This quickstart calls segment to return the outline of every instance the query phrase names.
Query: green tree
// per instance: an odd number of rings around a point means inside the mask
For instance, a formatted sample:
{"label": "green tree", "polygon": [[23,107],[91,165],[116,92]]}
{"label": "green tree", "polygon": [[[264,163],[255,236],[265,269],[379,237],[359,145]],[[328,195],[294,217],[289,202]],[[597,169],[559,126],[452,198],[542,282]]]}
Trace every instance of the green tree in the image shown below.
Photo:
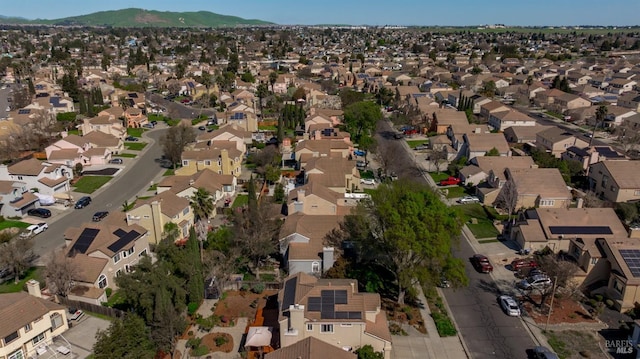
{"label": "green tree", "polygon": [[96,335],[96,342],[93,347],[95,359],[125,358],[123,359],[137,359],[154,358],[156,353],[156,349],[151,339],[149,329],[147,328],[143,319],[134,314],[128,314],[124,318],[113,320],[108,328],[104,331],[98,331]]}
{"label": "green tree", "polygon": [[[210,193],[205,189],[200,187],[193,195],[190,199],[192,211],[193,210],[196,223],[197,238],[201,249],[199,253],[200,255],[200,260],[202,263],[202,244],[207,238],[207,224],[210,216],[215,210],[215,203]],[[198,247],[196,243],[196,253],[198,253]]]}
{"label": "green tree", "polygon": [[256,91],[256,96],[258,97],[259,101],[260,114],[264,119],[263,108],[263,100],[267,97],[269,93],[268,87],[265,83],[261,83],[257,86]]}
{"label": "green tree", "polygon": [[349,88],[344,88],[340,90],[339,95],[342,103],[342,107],[346,109],[348,107],[353,104],[363,101],[365,97],[365,93],[355,91]]}
{"label": "green tree", "polygon": [[253,83],[255,82],[255,78],[251,72],[247,71],[248,72],[244,72],[241,76],[241,80],[248,83]]}
{"label": "green tree", "polygon": [[482,94],[487,97],[491,98],[491,97],[495,96],[497,90],[496,85],[494,81],[490,80],[490,81],[485,82],[482,89],[481,90],[481,94]]}
{"label": "green tree", "polygon": [[593,142],[595,135],[596,128],[599,126],[603,126],[604,121],[606,118],[608,114],[608,109],[605,105],[601,105],[597,108],[596,113],[596,122],[593,127],[592,132],[589,143],[589,146],[591,146]]}
{"label": "green tree", "polygon": [[358,359],[384,359],[384,354],[381,352],[376,352],[373,348],[372,346],[367,344],[359,348],[354,352],[358,355]]}
{"label": "green tree", "polygon": [[282,183],[278,182],[275,186],[274,191],[274,202],[279,203],[283,203],[285,196],[284,185],[283,187]]}
{"label": "green tree", "polygon": [[161,143],[164,155],[170,161],[174,168],[180,163],[182,154],[186,145],[194,141],[195,141],[196,135],[192,127],[180,124],[182,125],[175,126],[168,129],[166,135],[162,138]]}
{"label": "green tree", "polygon": [[269,183],[271,184],[276,182],[280,179],[281,173],[280,169],[277,165],[267,164],[265,168],[265,180]]}
{"label": "green tree", "polygon": [[494,147],[487,151],[486,156],[500,156],[499,150],[496,148]]}
{"label": "green tree", "polygon": [[369,133],[375,129],[377,122],[383,118],[380,108],[375,103],[367,101],[363,101],[354,103],[345,108],[344,113],[345,124],[347,131],[351,133],[354,137],[355,142],[359,142],[360,138],[364,135],[369,135]]}
{"label": "green tree", "polygon": [[278,76],[277,72],[270,72],[269,75],[269,83],[271,86],[271,91],[274,92],[274,85],[278,78]]}

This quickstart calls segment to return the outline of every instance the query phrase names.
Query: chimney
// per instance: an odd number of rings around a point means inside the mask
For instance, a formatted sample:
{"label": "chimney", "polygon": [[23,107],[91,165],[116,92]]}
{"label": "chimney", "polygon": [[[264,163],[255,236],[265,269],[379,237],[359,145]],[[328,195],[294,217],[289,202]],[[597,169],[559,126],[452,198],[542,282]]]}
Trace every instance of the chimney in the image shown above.
{"label": "chimney", "polygon": [[328,270],[333,266],[334,262],[334,248],[332,247],[323,247],[323,272]]}
{"label": "chimney", "polygon": [[28,291],[29,294],[35,297],[42,298],[42,295],[39,282],[35,279],[31,279],[26,283]]}
{"label": "chimney", "polygon": [[298,189],[297,202],[304,202],[306,192],[305,189]]}

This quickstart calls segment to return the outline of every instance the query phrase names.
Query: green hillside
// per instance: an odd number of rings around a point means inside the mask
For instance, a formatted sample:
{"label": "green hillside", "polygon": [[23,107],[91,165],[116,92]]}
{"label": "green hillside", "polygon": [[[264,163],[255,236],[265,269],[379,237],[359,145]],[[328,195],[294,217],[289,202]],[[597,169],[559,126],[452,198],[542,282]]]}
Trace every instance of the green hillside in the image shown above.
{"label": "green hillside", "polygon": [[221,27],[249,25],[257,25],[272,24],[272,23],[260,20],[246,19],[234,16],[230,16],[218,14],[206,11],[192,12],[166,12],[133,8],[119,10],[98,12],[85,15],[50,20],[46,19],[27,20],[19,18],[0,18],[0,23],[11,24],[30,24],[96,26],[129,27]]}

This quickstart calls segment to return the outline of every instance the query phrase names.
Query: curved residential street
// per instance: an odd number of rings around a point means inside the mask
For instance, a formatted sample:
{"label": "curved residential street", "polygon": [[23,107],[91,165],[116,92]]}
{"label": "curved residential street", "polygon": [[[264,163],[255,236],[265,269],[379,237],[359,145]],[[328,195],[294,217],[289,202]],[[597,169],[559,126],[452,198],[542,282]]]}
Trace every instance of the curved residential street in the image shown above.
{"label": "curved residential street", "polygon": [[157,129],[143,133],[142,139],[149,143],[137,157],[132,159],[126,159],[122,172],[117,175],[110,181],[91,195],[92,203],[85,208],[79,209],[68,208],[49,222],[49,228],[46,232],[34,237],[34,253],[40,256],[39,262],[43,263],[46,257],[55,249],[64,246],[64,239],[63,235],[67,228],[78,226],[85,222],[90,222],[95,212],[104,210],[112,212],[122,210],[122,204],[133,199],[142,190],[148,188],[153,180],[166,169],[161,168],[159,160],[162,154],[160,139],[167,129]]}

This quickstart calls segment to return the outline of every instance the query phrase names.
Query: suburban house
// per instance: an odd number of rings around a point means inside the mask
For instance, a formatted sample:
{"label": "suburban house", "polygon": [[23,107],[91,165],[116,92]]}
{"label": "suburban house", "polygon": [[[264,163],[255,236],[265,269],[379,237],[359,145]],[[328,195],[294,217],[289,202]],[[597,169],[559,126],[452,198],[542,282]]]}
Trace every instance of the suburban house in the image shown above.
{"label": "suburban house", "polygon": [[618,97],[617,106],[619,106],[631,109],[637,112],[640,112],[640,93],[636,92],[628,92]]}
{"label": "suburban house", "polygon": [[315,337],[309,336],[289,346],[281,348],[272,352],[265,354],[264,359],[295,359],[299,358],[310,359],[324,359],[328,358],[335,359],[358,359],[357,355],[354,353],[330,344]]}
{"label": "suburban house", "polygon": [[[514,209],[531,208],[568,208],[572,200],[572,196],[560,172],[557,168],[520,168],[516,169],[506,168],[505,174],[510,186],[503,185],[500,190],[506,198],[516,198]],[[500,198],[500,193],[496,200]],[[509,194],[508,191],[514,191]]]}
{"label": "suburban house", "polygon": [[480,108],[480,117],[488,121],[493,113],[503,112],[511,110],[510,107],[498,101],[493,101],[484,103]]}
{"label": "suburban house", "polygon": [[82,124],[77,126],[78,129],[81,135],[86,135],[94,131],[96,131],[111,135],[117,138],[121,138],[125,137],[126,133],[126,129],[122,126],[122,121],[112,116],[108,116],[100,116],[89,118],[84,118]]}
{"label": "suburban house", "polygon": [[357,281],[350,279],[322,279],[302,273],[286,278],[283,287],[278,294],[280,333],[280,343],[282,348],[286,348],[308,337],[314,337],[339,348],[347,350],[354,350],[366,345],[371,345],[376,352],[383,352],[385,359],[391,359],[391,338],[385,313],[381,306],[380,294],[375,293],[362,293],[358,291]]}
{"label": "suburban house", "polygon": [[343,193],[360,189],[360,174],[355,165],[355,161],[340,157],[314,157],[309,159],[304,168],[305,179],[305,183],[315,182],[324,186],[333,191]]}
{"label": "suburban house", "polygon": [[232,198],[235,194],[237,184],[237,180],[236,176],[219,174],[209,169],[205,169],[190,176],[179,176],[177,175],[164,177],[157,185],[156,191],[158,195],[166,191],[170,191],[183,198],[191,198],[200,187],[209,192],[214,202],[218,202],[224,200],[225,204],[229,204]]}
{"label": "suburban house", "polygon": [[359,200],[367,196],[366,194],[346,193],[341,193],[333,191],[320,183],[315,181],[310,182],[294,189],[288,193],[288,200],[286,210],[286,215],[291,215],[295,213],[301,213],[307,215],[345,215],[350,213],[352,209],[356,206]]}
{"label": "suburban house", "polygon": [[537,125],[533,126],[515,126],[509,127],[504,130],[504,135],[506,139],[509,143],[529,143],[533,144],[536,143],[538,133],[550,128],[552,126],[544,126]]}
{"label": "suburban house", "polygon": [[55,337],[62,335],[69,327],[66,314],[67,310],[64,306],[42,298],[38,282],[32,279],[27,284],[29,293],[23,292],[0,294],[0,339],[0,358],[17,359],[42,357],[55,358],[58,353],[52,347]]}
{"label": "suburban house", "polygon": [[561,156],[562,159],[566,161],[570,160],[580,162],[584,171],[585,170],[587,174],[589,169],[592,164],[602,161],[613,160],[626,160],[625,156],[619,153],[609,146],[594,146],[582,148],[574,147],[573,146],[568,148]]}
{"label": "suburban house", "polygon": [[448,109],[436,109],[432,114],[432,122],[430,128],[431,131],[434,131],[438,134],[446,134],[449,127],[453,125],[468,125],[469,123],[465,113],[466,112]]}
{"label": "suburban house", "polygon": [[560,114],[563,114],[567,111],[573,110],[578,108],[587,107],[591,106],[591,101],[587,99],[581,97],[577,95],[566,93],[560,95],[555,97],[553,102],[547,105],[545,108]]}
{"label": "suburban house", "polygon": [[147,238],[147,230],[138,225],[125,226],[121,225],[114,225],[108,222],[85,224],[80,227],[68,227],[64,234],[67,255],[70,260],[78,269],[74,279],[75,285],[68,298],[72,300],[83,301],[99,305],[108,300],[104,290],[108,287],[116,289],[115,278],[122,273],[127,273],[131,271],[134,265],[138,263],[141,257],[149,253],[149,242]]}
{"label": "suburban house", "polygon": [[315,138],[311,139],[303,140],[295,144],[295,159],[302,167],[310,158],[319,157],[335,157],[348,158],[351,154],[353,150],[353,146],[352,144],[341,139],[319,139]]}
{"label": "suburban house", "polygon": [[18,181],[14,181],[0,180],[0,215],[7,218],[16,217],[24,217],[27,213],[29,209],[36,208],[36,203],[39,199],[36,195],[29,191],[24,182]]}
{"label": "suburban house", "polygon": [[48,160],[54,163],[63,164],[72,167],[79,163],[86,166],[106,164],[111,159],[111,155],[120,153],[124,148],[124,143],[122,139],[96,130],[84,136],[68,135],[59,140],[45,148],[45,152]]}
{"label": "suburban house", "polygon": [[210,146],[220,145],[224,142],[231,142],[237,150],[241,152],[242,156],[247,152],[247,147],[252,144],[252,133],[241,129],[231,125],[221,126],[219,129],[210,132],[206,132],[197,136],[196,141],[198,145],[204,143]]}
{"label": "suburban house", "polygon": [[288,272],[291,275],[301,272],[316,275],[320,275],[325,272],[333,266],[335,260],[334,255],[334,248],[330,246],[324,246],[324,238],[331,230],[338,227],[343,218],[342,216],[330,215],[307,215],[300,213],[296,213],[286,217],[279,234],[279,243],[280,251],[286,264]]}
{"label": "suburban house", "polygon": [[18,181],[24,183],[24,187],[30,190],[34,188],[39,194],[61,198],[68,198],[70,187],[69,181],[73,178],[73,169],[63,164],[57,164],[32,158],[24,160],[8,166],[4,165],[0,165],[0,180],[13,181]]}
{"label": "suburban house", "polygon": [[582,148],[587,147],[589,143],[558,127],[554,126],[543,131],[537,133],[536,138],[536,147],[545,150],[550,153],[556,158],[560,158],[562,154],[570,147],[575,147]]}
{"label": "suburban house", "polygon": [[536,125],[536,121],[531,117],[526,114],[516,110],[510,109],[512,110],[497,112],[490,113],[488,123],[491,128],[495,130],[502,131],[510,127],[521,127],[523,126],[532,127]]}
{"label": "suburban house", "polygon": [[499,133],[469,133],[463,135],[463,143],[461,153],[469,160],[479,156],[484,156],[491,150],[496,149],[499,156],[510,156],[511,152],[510,148],[503,134]]}
{"label": "suburban house", "polygon": [[189,176],[205,169],[208,169],[218,174],[231,175],[238,177],[241,173],[241,166],[243,153],[238,150],[233,142],[222,143],[218,143],[199,149],[185,150],[182,154],[181,161],[182,167],[176,170],[175,174],[181,176]]}
{"label": "suburban house", "polygon": [[194,215],[188,198],[179,196],[172,191],[165,191],[147,199],[136,201],[134,207],[126,212],[126,221],[128,225],[137,225],[145,229],[149,243],[159,244],[162,239],[166,223],[174,223],[180,232],[176,241],[187,240],[189,232],[194,223]]}
{"label": "suburban house", "polygon": [[126,123],[128,128],[139,128],[149,123],[148,119],[141,109],[134,107],[129,107],[124,111],[124,115]]}
{"label": "suburban house", "polygon": [[[477,185],[484,184],[489,187],[494,189],[501,188],[506,181],[504,176],[506,168],[516,169],[536,167],[531,156],[479,156],[470,161],[469,165],[464,167],[460,170],[459,177],[464,185]],[[486,203],[493,203],[492,199]]]}
{"label": "suburban house", "polygon": [[517,242],[522,248],[528,248],[532,250],[537,250],[549,247],[555,254],[561,250],[571,254],[570,245],[579,239],[583,240],[599,238],[620,238],[627,237],[627,231],[612,208],[537,208],[523,211],[511,231],[511,238]]}
{"label": "suburban house", "polygon": [[607,92],[617,94],[619,95],[628,92],[632,91],[637,84],[637,81],[631,79],[623,78],[615,78],[610,81],[608,86],[606,89]]}
{"label": "suburban house", "polygon": [[640,161],[620,160],[608,160],[595,163],[590,167],[588,175],[591,189],[599,196],[607,201],[616,202],[624,202],[640,200],[640,178],[638,175],[640,172]]}

